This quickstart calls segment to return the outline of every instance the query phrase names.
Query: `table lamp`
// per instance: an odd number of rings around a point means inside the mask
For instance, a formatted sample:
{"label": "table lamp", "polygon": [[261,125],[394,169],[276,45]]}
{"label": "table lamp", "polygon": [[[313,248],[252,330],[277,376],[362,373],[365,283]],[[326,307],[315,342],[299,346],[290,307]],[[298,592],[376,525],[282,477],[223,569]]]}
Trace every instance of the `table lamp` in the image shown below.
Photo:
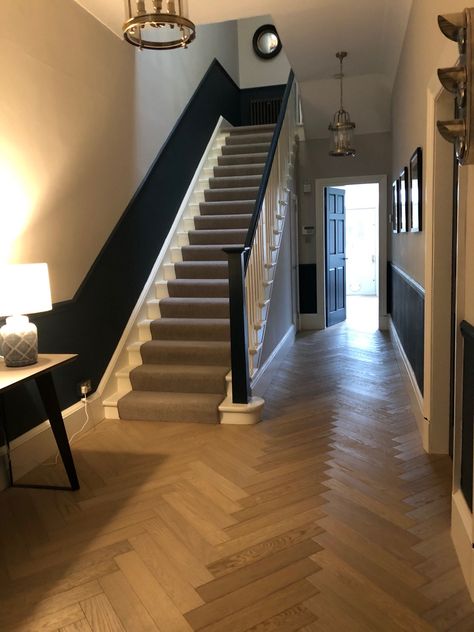
{"label": "table lamp", "polygon": [[52,310],[51,296],[47,263],[36,263],[34,264],[9,264],[0,266],[0,316],[7,316],[5,325],[0,328],[0,355],[3,355],[7,367],[19,367],[36,364],[38,356],[38,346],[37,327],[24,315]]}

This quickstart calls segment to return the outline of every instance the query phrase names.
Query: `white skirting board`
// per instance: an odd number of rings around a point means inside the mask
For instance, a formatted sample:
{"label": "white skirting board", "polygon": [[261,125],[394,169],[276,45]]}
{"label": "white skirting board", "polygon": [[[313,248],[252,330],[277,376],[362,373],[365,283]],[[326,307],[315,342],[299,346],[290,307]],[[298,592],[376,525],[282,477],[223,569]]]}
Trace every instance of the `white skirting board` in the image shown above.
{"label": "white skirting board", "polygon": [[[14,478],[17,480],[48,459],[54,458],[58,450],[48,420],[15,439],[10,444],[10,453]],[[62,412],[66,430],[69,437],[81,429],[86,420],[84,402],[80,401]],[[95,394],[88,399],[88,407],[89,421],[83,432],[90,430],[104,419],[102,399],[99,394]],[[6,449],[3,449],[2,454],[0,472],[0,490],[5,489],[9,484],[7,469]]]}
{"label": "white skirting board", "polygon": [[423,447],[426,452],[430,453],[429,444],[429,422],[424,416],[424,406],[423,397],[418,386],[413,370],[403,348],[392,320],[390,317],[389,324],[389,329],[391,340],[393,344],[401,371],[403,380],[408,392],[417,424],[422,440]]}
{"label": "white skirting board", "polygon": [[325,323],[324,314],[314,313],[309,313],[305,314],[299,314],[299,330],[321,330],[325,328]]}
{"label": "white skirting board", "polygon": [[272,353],[258,372],[251,385],[253,396],[263,397],[271,383],[273,376],[295,341],[296,329],[295,325],[292,324],[280,342],[275,348]]}

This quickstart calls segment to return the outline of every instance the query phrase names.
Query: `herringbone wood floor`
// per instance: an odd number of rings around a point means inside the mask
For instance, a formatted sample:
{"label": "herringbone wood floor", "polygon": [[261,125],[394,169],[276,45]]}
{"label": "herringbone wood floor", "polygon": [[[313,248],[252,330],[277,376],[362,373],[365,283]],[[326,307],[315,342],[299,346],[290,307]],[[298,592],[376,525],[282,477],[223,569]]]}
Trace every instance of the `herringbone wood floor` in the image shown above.
{"label": "herringbone wood floor", "polygon": [[[279,371],[268,394],[264,423],[256,427],[231,427],[106,421],[75,444],[74,453],[82,484],[80,493],[12,489],[0,494],[1,584],[0,630],[4,631],[129,632],[204,630],[208,632],[375,631],[474,630],[474,609],[466,592],[449,536],[450,459],[424,455],[392,348],[383,333],[357,333],[340,324],[325,332],[301,335]],[[58,481],[60,467],[42,466],[31,478]]]}

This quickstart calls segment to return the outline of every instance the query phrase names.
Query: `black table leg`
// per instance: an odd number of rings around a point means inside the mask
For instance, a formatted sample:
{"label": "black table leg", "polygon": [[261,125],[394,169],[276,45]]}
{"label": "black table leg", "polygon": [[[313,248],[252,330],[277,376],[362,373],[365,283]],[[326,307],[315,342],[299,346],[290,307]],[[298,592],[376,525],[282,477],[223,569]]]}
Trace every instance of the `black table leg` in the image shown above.
{"label": "black table leg", "polygon": [[54,384],[51,373],[44,373],[34,377],[47,415],[69,480],[71,486],[71,490],[78,490],[80,487],[63,419]]}
{"label": "black table leg", "polygon": [[7,467],[10,486],[13,484],[13,476],[11,460],[10,455],[10,448],[8,435],[6,426],[6,422],[5,407],[4,398],[2,394],[0,394],[0,427],[2,431],[2,437],[4,444],[3,444],[6,451],[6,455]]}

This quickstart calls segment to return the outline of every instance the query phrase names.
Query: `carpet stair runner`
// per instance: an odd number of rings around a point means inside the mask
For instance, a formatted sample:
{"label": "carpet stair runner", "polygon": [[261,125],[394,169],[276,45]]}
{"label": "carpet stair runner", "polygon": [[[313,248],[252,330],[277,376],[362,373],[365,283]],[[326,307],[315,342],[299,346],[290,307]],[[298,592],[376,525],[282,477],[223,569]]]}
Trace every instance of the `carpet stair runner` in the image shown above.
{"label": "carpet stair runner", "polygon": [[274,129],[273,125],[232,128],[221,153],[199,208],[200,214],[194,217],[194,229],[188,232],[189,244],[181,247],[181,260],[174,263],[176,279],[167,281],[168,297],[159,300],[160,318],[152,321],[150,325],[152,340],[145,342],[140,349],[142,364],[130,372],[132,390],[118,401],[119,416],[124,419],[183,422],[219,423],[218,407],[226,395],[226,376],[230,369],[230,346],[227,256],[222,249],[230,245],[244,245]]}

